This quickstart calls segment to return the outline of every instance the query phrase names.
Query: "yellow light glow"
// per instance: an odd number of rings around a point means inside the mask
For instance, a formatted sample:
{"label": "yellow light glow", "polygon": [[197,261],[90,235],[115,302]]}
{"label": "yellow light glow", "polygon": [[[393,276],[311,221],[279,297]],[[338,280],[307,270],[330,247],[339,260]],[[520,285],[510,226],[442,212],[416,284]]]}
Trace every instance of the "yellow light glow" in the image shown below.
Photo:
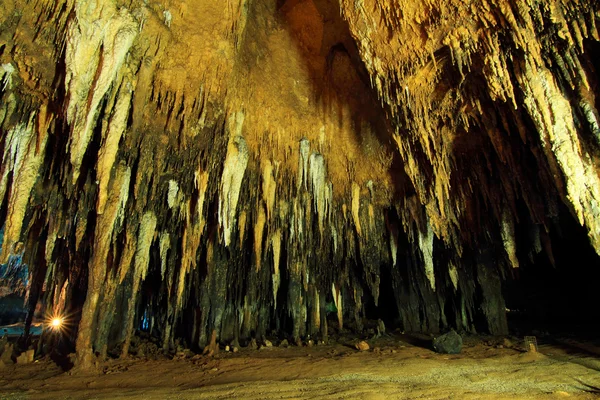
{"label": "yellow light glow", "polygon": [[45,328],[46,329],[55,333],[65,334],[70,332],[71,322],[72,321],[71,316],[67,314],[63,314],[57,312],[50,314],[49,312],[46,316],[43,323]]}

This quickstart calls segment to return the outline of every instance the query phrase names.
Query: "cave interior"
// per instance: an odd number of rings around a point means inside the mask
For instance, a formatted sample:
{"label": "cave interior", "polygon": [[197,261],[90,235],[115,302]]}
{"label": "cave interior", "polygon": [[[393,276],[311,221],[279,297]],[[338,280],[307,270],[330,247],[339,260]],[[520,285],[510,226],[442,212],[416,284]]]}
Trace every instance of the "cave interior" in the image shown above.
{"label": "cave interior", "polygon": [[449,0],[444,2],[393,0],[228,0],[151,0],[52,1],[4,0],[0,12],[0,220],[2,238],[0,263],[0,326],[23,321],[25,337],[36,323],[59,316],[65,320],[58,351],[76,354],[77,365],[93,365],[93,360],[129,356],[134,336],[153,337],[167,355],[182,346],[199,353],[212,344],[246,346],[253,339],[277,338],[299,343],[344,334],[362,336],[383,320],[388,330],[438,335],[453,329],[462,334],[521,335],[544,332],[595,336],[600,318],[597,296],[600,271],[600,6],[592,0]]}

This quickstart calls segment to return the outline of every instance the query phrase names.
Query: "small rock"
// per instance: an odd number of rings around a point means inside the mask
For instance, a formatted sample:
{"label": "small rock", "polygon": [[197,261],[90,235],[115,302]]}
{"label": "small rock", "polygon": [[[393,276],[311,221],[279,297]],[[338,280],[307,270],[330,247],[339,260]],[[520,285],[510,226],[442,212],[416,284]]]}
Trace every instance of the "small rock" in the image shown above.
{"label": "small rock", "polygon": [[384,322],[380,319],[378,319],[377,331],[377,335],[378,337],[384,335],[386,332],[386,328]]}
{"label": "small rock", "polygon": [[228,352],[230,351],[230,346],[228,345],[225,346],[225,351]]}
{"label": "small rock", "polygon": [[511,348],[513,347],[513,343],[508,338],[504,338],[502,344],[503,346],[507,348]]}
{"label": "small rock", "polygon": [[253,340],[252,338],[248,347],[254,350],[258,349],[258,346],[256,341],[253,337]]}
{"label": "small rock", "polygon": [[462,337],[458,333],[452,330],[445,334],[433,339],[433,348],[437,353],[450,354],[459,354],[462,349]]}
{"label": "small rock", "polygon": [[233,353],[237,353],[239,351],[238,347],[233,347]]}
{"label": "small rock", "polygon": [[14,361],[12,356],[13,352],[13,344],[8,343],[4,345],[4,350],[1,355],[0,358],[6,365],[14,364]]}
{"label": "small rock", "polygon": [[314,345],[314,341],[311,339],[310,338],[307,342],[307,346],[310,347],[312,347]]}
{"label": "small rock", "polygon": [[267,340],[265,340],[264,343],[265,347],[273,347],[273,345],[271,341]]}
{"label": "small rock", "polygon": [[280,344],[279,347],[282,347],[287,348],[289,345],[289,343],[287,339],[283,339]]}
{"label": "small rock", "polygon": [[359,341],[355,346],[357,350],[362,351],[368,351],[370,348],[369,344],[365,341]]}

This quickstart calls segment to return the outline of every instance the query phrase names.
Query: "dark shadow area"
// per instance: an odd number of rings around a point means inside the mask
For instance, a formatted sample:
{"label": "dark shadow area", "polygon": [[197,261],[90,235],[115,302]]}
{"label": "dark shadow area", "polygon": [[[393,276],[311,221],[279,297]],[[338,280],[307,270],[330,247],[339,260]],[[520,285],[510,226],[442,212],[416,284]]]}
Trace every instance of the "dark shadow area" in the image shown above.
{"label": "dark shadow area", "polygon": [[431,337],[425,334],[413,333],[407,333],[396,336],[402,341],[412,346],[423,348],[429,350],[433,350],[432,345],[432,341]]}
{"label": "dark shadow area", "polygon": [[50,356],[51,360],[65,372],[67,372],[71,370],[74,366],[74,364],[68,354],[65,354],[57,352],[52,352]]}
{"label": "dark shadow area", "polygon": [[[541,248],[539,253],[520,254],[518,259],[523,260],[513,279],[506,282],[504,291],[508,313],[509,326],[515,333],[530,334],[535,331],[551,333],[553,335],[576,335],[579,339],[592,340],[597,339],[597,333],[600,328],[600,310],[597,305],[598,282],[600,282],[600,272],[598,256],[590,244],[586,229],[579,224],[565,205],[559,204],[559,211],[547,233],[543,227],[534,227],[526,222],[517,227],[517,243],[523,243],[522,248],[532,248],[524,245],[532,236],[539,235]],[[525,221],[524,209],[520,211]]]}
{"label": "dark shadow area", "polygon": [[598,341],[585,341],[572,339],[567,337],[553,336],[549,336],[541,339],[540,344],[549,344],[553,348],[546,351],[543,347],[541,350],[544,355],[556,361],[572,363],[577,364],[594,371],[600,372],[600,349]]}
{"label": "dark shadow area", "polygon": [[380,266],[380,275],[379,296],[377,306],[371,296],[367,296],[370,301],[365,306],[365,318],[372,320],[376,320],[380,319],[384,322],[385,326],[390,328],[398,326],[399,320],[399,313],[397,308],[390,266],[386,265]]}
{"label": "dark shadow area", "polygon": [[10,294],[0,298],[0,326],[12,324],[24,321],[27,311],[24,305],[24,299],[22,296],[14,294]]}

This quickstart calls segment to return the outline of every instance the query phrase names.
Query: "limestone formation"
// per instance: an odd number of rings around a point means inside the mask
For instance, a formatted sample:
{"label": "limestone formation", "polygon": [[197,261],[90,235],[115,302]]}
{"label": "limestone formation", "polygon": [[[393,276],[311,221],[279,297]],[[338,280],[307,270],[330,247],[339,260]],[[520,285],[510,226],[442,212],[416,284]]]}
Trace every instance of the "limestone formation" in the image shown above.
{"label": "limestone formation", "polygon": [[600,255],[600,36],[600,6],[593,0],[272,0],[96,1],[2,0],[0,7],[0,215],[3,235],[0,262],[22,255],[30,275],[29,307],[72,316],[79,364],[91,367],[94,353],[106,357],[107,349],[123,343],[122,356],[128,356],[131,337],[139,329],[159,338],[167,351],[181,338],[193,348],[218,348],[218,343],[246,342],[276,330],[293,338],[326,337],[331,329],[362,331],[368,309],[394,308],[402,330],[435,333],[449,329],[507,334],[506,286],[534,264],[562,268],[561,228],[588,237],[580,245]]}

